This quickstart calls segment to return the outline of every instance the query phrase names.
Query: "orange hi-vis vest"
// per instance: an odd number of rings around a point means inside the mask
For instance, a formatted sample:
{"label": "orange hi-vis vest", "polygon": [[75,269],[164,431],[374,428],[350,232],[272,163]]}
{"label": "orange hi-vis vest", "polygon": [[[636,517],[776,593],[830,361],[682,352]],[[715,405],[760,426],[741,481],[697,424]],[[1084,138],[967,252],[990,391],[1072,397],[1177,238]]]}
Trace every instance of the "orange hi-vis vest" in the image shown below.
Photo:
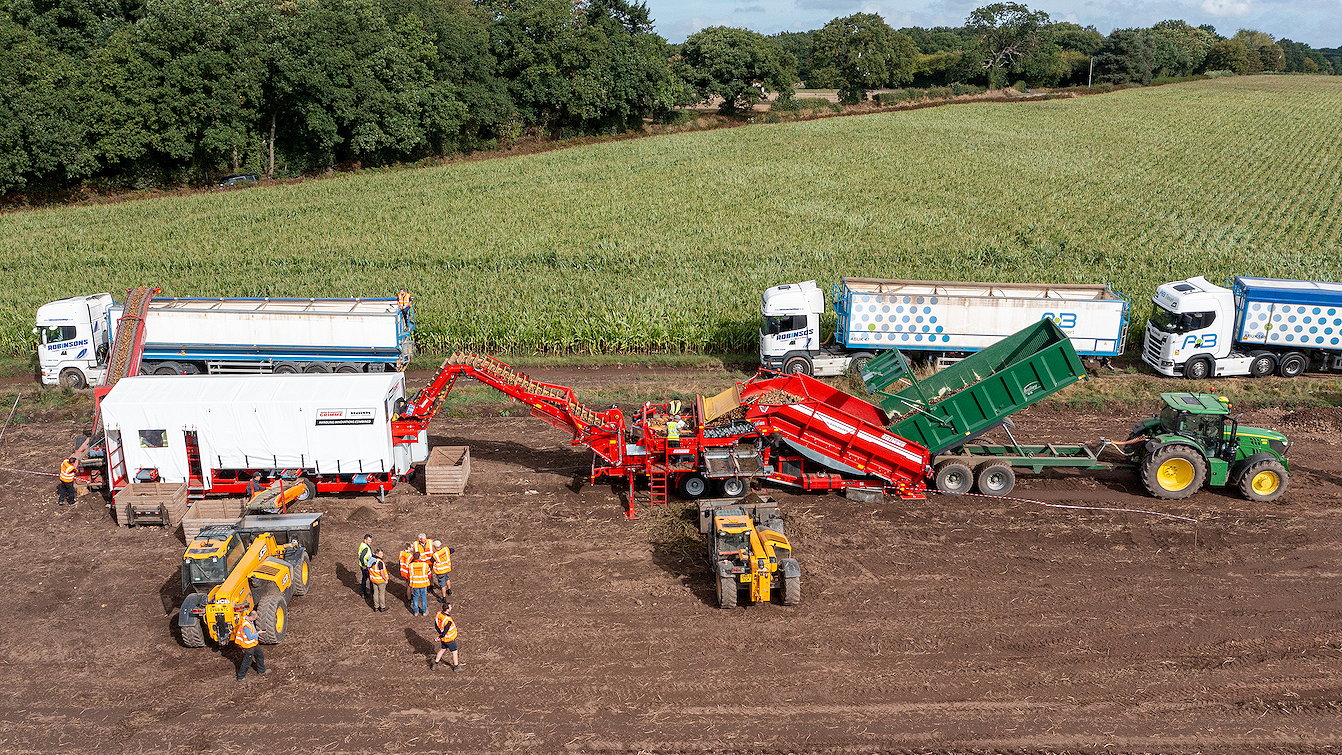
{"label": "orange hi-vis vest", "polygon": [[410,579],[410,565],[415,554],[411,551],[407,550],[400,552],[399,559],[399,573],[402,579]]}
{"label": "orange hi-vis vest", "polygon": [[244,631],[244,628],[250,628],[254,634],[255,629],[249,620],[245,619],[240,622],[235,630],[233,638],[233,642],[240,647],[244,649],[252,648],[257,646],[258,642],[256,638],[249,639]]}
{"label": "orange hi-vis vest", "polygon": [[413,551],[415,555],[428,554],[432,554],[432,541],[426,542],[421,542],[417,540],[413,543]]}
{"label": "orange hi-vis vest", "polygon": [[430,566],[428,562],[422,561],[416,561],[410,564],[410,569],[408,578],[410,587],[415,588],[427,588],[430,584]]}
{"label": "orange hi-vis vest", "polygon": [[372,583],[379,584],[384,584],[388,582],[389,578],[389,572],[383,560],[377,559],[369,567],[369,578]]}
{"label": "orange hi-vis vest", "polygon": [[432,559],[433,573],[440,575],[450,573],[452,569],[450,550],[448,546],[444,546],[433,553]]}
{"label": "orange hi-vis vest", "polygon": [[435,622],[439,633],[440,641],[445,642],[450,642],[457,639],[458,634],[454,619],[449,615],[440,611],[435,618]]}
{"label": "orange hi-vis vest", "polygon": [[59,476],[60,482],[74,482],[76,478],[77,464],[67,459],[61,462]]}

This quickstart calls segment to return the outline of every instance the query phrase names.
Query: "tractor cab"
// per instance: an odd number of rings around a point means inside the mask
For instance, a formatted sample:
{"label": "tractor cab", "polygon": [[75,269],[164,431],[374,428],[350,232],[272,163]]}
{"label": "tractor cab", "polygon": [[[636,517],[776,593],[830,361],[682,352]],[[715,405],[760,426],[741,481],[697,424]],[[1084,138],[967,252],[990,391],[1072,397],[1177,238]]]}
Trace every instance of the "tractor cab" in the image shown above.
{"label": "tractor cab", "polygon": [[230,527],[216,527],[204,528],[188,546],[183,556],[181,571],[183,592],[189,594],[195,592],[205,593],[222,584],[241,559],[246,549],[237,533]]}
{"label": "tractor cab", "polygon": [[1163,433],[1182,436],[1194,441],[1215,455],[1221,445],[1229,436],[1233,438],[1234,422],[1229,416],[1231,406],[1228,399],[1207,394],[1181,393],[1165,393],[1160,395],[1166,406],[1160,411],[1159,424]]}

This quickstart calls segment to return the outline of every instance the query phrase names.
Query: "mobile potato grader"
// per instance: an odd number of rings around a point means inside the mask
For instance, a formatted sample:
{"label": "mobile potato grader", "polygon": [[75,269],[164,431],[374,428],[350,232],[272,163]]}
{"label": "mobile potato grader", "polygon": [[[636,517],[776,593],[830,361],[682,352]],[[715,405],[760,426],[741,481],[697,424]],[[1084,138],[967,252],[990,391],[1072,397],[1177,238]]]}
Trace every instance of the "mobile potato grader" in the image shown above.
{"label": "mobile potato grader", "polygon": [[[892,418],[888,429],[928,448],[933,460],[932,485],[941,492],[960,494],[974,489],[985,495],[1008,495],[1014,486],[1016,468],[1038,472],[1048,469],[1100,470],[1133,467],[1150,494],[1163,499],[1183,499],[1205,485],[1236,486],[1248,500],[1273,501],[1285,492],[1288,480],[1287,439],[1274,431],[1243,426],[1231,416],[1228,400],[1203,394],[1165,393],[1160,414],[1137,423],[1124,443],[1101,442],[1092,445],[1020,444],[1014,436],[1009,416],[1086,377],[1085,369],[1070,341],[1051,321],[1041,321],[922,380],[914,378],[904,357],[894,350],[873,358],[862,372],[865,384]],[[1008,443],[990,444],[979,439],[999,429],[1008,437]],[[1102,452],[1118,449],[1119,459],[1101,459]]]}

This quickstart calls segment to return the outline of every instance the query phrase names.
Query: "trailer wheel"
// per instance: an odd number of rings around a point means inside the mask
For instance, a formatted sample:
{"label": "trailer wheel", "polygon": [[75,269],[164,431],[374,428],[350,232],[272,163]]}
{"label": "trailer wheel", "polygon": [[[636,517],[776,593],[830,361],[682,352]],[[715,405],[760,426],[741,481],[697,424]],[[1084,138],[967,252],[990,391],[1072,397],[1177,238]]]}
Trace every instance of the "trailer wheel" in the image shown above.
{"label": "trailer wheel", "polygon": [[747,489],[746,481],[741,478],[734,477],[722,480],[721,485],[721,490],[724,497],[738,497],[744,495]]}
{"label": "trailer wheel", "polygon": [[272,370],[272,374],[295,374],[299,372],[299,370],[296,365],[289,363],[281,363],[274,366]]}
{"label": "trailer wheel", "polygon": [[259,613],[257,630],[260,642],[264,644],[276,644],[282,641],[287,625],[287,599],[279,591],[271,590],[264,593],[257,601],[256,609]]}
{"label": "trailer wheel", "polygon": [[717,594],[719,607],[722,609],[732,609],[737,607],[738,603],[738,584],[734,575],[719,575],[717,581]]}
{"label": "trailer wheel", "polygon": [[303,372],[309,374],[322,374],[331,372],[330,366],[324,363],[310,363],[304,368]]}
{"label": "trailer wheel", "polygon": [[1249,372],[1251,376],[1257,378],[1270,376],[1276,370],[1276,360],[1271,354],[1258,354],[1253,357],[1249,367]]}
{"label": "trailer wheel", "polygon": [[784,374],[795,374],[812,375],[812,364],[809,357],[802,355],[798,355],[790,358],[785,361],[783,367]]}
{"label": "trailer wheel", "polygon": [[970,491],[974,483],[974,475],[966,464],[956,461],[946,461],[937,465],[934,475],[934,486],[938,491],[953,495],[960,495]]}
{"label": "trailer wheel", "polygon": [[154,367],[152,374],[161,376],[166,375],[177,375],[181,374],[180,366],[175,363],[170,362],[168,363],[162,363]]}
{"label": "trailer wheel", "polygon": [[75,368],[66,368],[60,372],[58,381],[60,386],[64,388],[75,389],[82,389],[86,387],[87,383],[82,372]]}
{"label": "trailer wheel", "polygon": [[1291,353],[1282,359],[1277,369],[1279,376],[1289,378],[1299,376],[1305,372],[1308,365],[1308,361],[1303,355],[1296,353]]}
{"label": "trailer wheel", "polygon": [[304,487],[304,491],[300,493],[295,500],[300,501],[306,501],[311,500],[317,495],[317,489],[315,484],[309,479],[305,477],[298,477],[293,484]]}
{"label": "trailer wheel", "polygon": [[1185,445],[1176,444],[1165,446],[1146,456],[1140,467],[1141,480],[1150,494],[1158,498],[1173,500],[1185,498],[1192,495],[1202,487],[1207,475],[1207,465],[1199,451]]}
{"label": "trailer wheel", "polygon": [[1016,483],[1016,477],[1014,471],[1009,465],[998,462],[986,462],[978,466],[975,476],[978,493],[991,496],[1006,496],[1013,490]]}
{"label": "trailer wheel", "polygon": [[708,486],[707,480],[700,474],[694,473],[683,476],[679,483],[679,490],[683,497],[694,499],[701,497],[707,492]]}
{"label": "trailer wheel", "polygon": [[354,365],[345,364],[336,368],[335,372],[348,374],[349,373],[356,373],[360,372],[359,368]]}
{"label": "trailer wheel", "polygon": [[1288,473],[1282,464],[1272,459],[1265,459],[1254,464],[1247,468],[1240,477],[1239,490],[1246,499],[1257,502],[1271,502],[1285,493],[1288,480]]}
{"label": "trailer wheel", "polygon": [[292,578],[292,591],[295,596],[303,596],[309,591],[310,585],[310,570],[309,557],[307,553],[303,551],[297,563],[291,564]]}
{"label": "trailer wheel", "polygon": [[[178,625],[179,637],[181,644],[186,647],[193,648],[198,648],[205,647],[205,640],[203,627],[200,619],[196,618],[192,623],[185,625]],[[172,618],[175,624],[178,620],[177,617]]]}
{"label": "trailer wheel", "polygon": [[784,577],[783,604],[786,606],[794,606],[799,605],[801,598],[800,576]]}
{"label": "trailer wheel", "polygon": [[1209,378],[1212,372],[1212,361],[1206,357],[1199,357],[1188,361],[1185,366],[1184,372],[1184,376],[1189,379],[1196,380],[1201,380]]}

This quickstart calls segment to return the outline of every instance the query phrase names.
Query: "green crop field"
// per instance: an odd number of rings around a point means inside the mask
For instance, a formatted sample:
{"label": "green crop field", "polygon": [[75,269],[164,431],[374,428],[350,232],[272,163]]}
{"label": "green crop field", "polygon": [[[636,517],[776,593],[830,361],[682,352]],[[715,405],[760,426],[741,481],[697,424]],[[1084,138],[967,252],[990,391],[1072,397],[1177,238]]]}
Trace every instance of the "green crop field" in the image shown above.
{"label": "green crop field", "polygon": [[488,351],[747,351],[753,349],[759,293],[769,285],[813,278],[830,285],[844,275],[959,280],[1109,282],[1140,303],[1159,282],[1200,274],[1216,280],[1235,274],[1342,280],[1342,78],[1280,76],[1224,79],[1021,105],[981,104],[692,133],[424,169],[355,174],[290,185],[122,203],[26,211],[0,216],[0,266],[8,285],[0,307],[0,353],[28,354],[32,313],[43,301],[151,283],[174,295],[319,296],[390,295],[403,286],[416,294],[426,350],[463,346]]}

